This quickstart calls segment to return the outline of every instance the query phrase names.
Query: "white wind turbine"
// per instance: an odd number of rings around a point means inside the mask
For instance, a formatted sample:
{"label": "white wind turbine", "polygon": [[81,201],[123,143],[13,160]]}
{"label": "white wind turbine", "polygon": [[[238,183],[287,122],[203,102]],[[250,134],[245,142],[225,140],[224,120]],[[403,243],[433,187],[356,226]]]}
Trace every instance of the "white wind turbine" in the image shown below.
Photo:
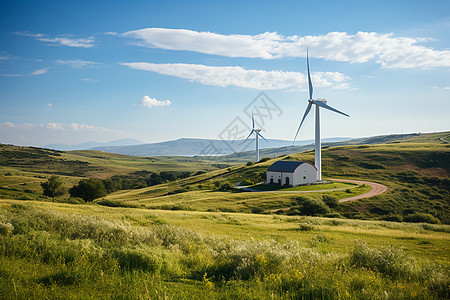
{"label": "white wind turbine", "polygon": [[245,144],[245,143],[252,134],[255,133],[256,143],[256,162],[259,162],[259,137],[260,137],[266,141],[267,142],[268,142],[260,133],[261,129],[255,129],[255,124],[253,114],[253,110],[252,113],[252,129],[250,133],[244,141],[243,143]]}
{"label": "white wind turbine", "polygon": [[327,105],[327,101],[324,99],[313,99],[313,88],[311,78],[310,76],[308,50],[307,53],[307,68],[308,76],[309,92],[309,96],[308,105],[301,121],[294,139],[293,144],[306,117],[310,111],[313,104],[314,104],[316,108],[315,115],[315,166],[317,169],[317,181],[322,181],[321,170],[321,150],[320,127],[320,117],[319,108],[321,107],[343,115],[348,117],[350,116],[342,112]]}

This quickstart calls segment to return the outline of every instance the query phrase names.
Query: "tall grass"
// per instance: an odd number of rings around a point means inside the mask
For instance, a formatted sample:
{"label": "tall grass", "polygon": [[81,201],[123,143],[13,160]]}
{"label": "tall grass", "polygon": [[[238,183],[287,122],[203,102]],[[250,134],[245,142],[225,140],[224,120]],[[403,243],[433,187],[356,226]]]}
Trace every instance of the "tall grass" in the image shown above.
{"label": "tall grass", "polygon": [[[0,236],[0,299],[34,298],[87,298],[170,299],[185,298],[290,299],[391,298],[449,298],[449,270],[442,266],[438,266],[406,256],[401,250],[390,247],[372,248],[363,243],[357,243],[348,254],[325,253],[318,250],[314,244],[328,242],[328,236],[316,235],[311,242],[311,248],[302,246],[297,242],[282,243],[272,240],[233,240],[164,224],[155,224],[148,227],[138,227],[121,220],[112,221],[93,216],[70,215],[27,205],[18,205],[0,214],[0,224],[7,229]],[[16,265],[16,271],[11,269],[12,265]]]}

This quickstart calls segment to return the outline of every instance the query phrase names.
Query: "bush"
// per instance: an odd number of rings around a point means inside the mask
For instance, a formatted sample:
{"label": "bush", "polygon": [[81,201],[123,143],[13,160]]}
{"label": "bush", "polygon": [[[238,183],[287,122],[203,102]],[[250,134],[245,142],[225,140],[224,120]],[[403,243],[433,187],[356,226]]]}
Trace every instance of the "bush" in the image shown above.
{"label": "bush", "polygon": [[246,163],[246,166],[250,166],[254,165],[254,162],[252,161],[250,161]]}
{"label": "bush", "polygon": [[141,270],[146,271],[152,273],[159,273],[161,269],[162,265],[162,258],[154,254],[150,251],[145,251],[142,249],[136,249],[122,248],[113,251],[112,256],[117,258],[119,264],[122,269],[129,270]]}
{"label": "bush", "polygon": [[301,206],[302,206],[300,210],[304,215],[316,216],[317,215],[323,215],[329,213],[330,213],[330,209],[322,200],[316,199],[306,199],[301,202]]}
{"label": "bush", "polygon": [[419,223],[423,223],[440,224],[440,221],[435,217],[430,214],[424,213],[413,213],[415,214],[410,214],[404,217],[403,220],[405,222]]}
{"label": "bush", "polygon": [[0,236],[7,236],[11,235],[14,229],[14,226],[12,224],[8,223],[1,223],[0,221]]}
{"label": "bush", "polygon": [[334,208],[338,206],[339,202],[337,198],[335,196],[331,195],[323,195],[322,197],[322,201],[328,206],[331,208]]}
{"label": "bush", "polygon": [[261,159],[260,158],[259,163],[265,162],[271,159],[266,157]]}
{"label": "bush", "polygon": [[300,225],[299,223],[300,230],[303,231],[311,231],[315,229],[315,226],[313,224],[305,223],[301,223]]}
{"label": "bush", "polygon": [[265,211],[260,207],[253,207],[251,210],[252,213],[259,214],[263,213]]}
{"label": "bush", "polygon": [[219,189],[219,191],[231,191],[233,188],[232,187],[229,183],[225,183],[221,185]]}
{"label": "bush", "polygon": [[383,217],[383,220],[387,221],[396,222],[402,222],[403,219],[402,216],[393,214],[386,216]]}
{"label": "bush", "polygon": [[77,197],[68,197],[70,198],[66,198],[57,200],[57,202],[61,203],[76,204],[83,204],[87,203],[81,198]]}

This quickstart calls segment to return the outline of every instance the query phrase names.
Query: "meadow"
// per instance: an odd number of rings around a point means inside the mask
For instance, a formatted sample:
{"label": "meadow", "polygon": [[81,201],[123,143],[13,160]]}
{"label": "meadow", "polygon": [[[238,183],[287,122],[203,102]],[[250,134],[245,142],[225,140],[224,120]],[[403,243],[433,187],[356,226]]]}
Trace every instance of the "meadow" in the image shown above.
{"label": "meadow", "polygon": [[[387,186],[389,191],[376,197],[331,205],[328,200],[338,200],[367,192],[371,187],[335,182],[322,185],[280,189],[309,192],[304,194],[286,193],[253,193],[234,188],[235,184],[252,185],[263,181],[267,167],[277,160],[299,160],[313,162],[314,151],[284,154],[256,163],[240,163],[239,159],[196,157],[135,157],[92,151],[77,151],[65,152],[37,148],[0,145],[0,299],[296,299],[450,299],[450,181],[448,177],[450,166],[449,145],[442,140],[449,132],[421,135],[376,137],[350,145],[326,146],[322,149],[324,178],[346,178],[377,182]],[[62,179],[66,188],[74,186],[79,180],[92,177],[102,179],[120,176],[125,179],[143,179],[152,172],[158,173],[163,171],[189,172],[191,176],[141,188],[118,190],[90,203],[64,195],[53,199],[42,194],[42,184],[54,173]],[[307,217],[306,203],[320,203],[328,209]],[[341,190],[322,192],[323,187]]]}
{"label": "meadow", "polygon": [[305,217],[203,212],[147,210],[128,208],[111,208],[94,205],[75,205],[11,200],[1,202],[0,233],[0,295],[1,299],[44,298],[85,299],[93,298],[137,299],[343,299],[444,299],[449,297],[449,227],[445,225],[410,224],[381,221],[366,221]]}

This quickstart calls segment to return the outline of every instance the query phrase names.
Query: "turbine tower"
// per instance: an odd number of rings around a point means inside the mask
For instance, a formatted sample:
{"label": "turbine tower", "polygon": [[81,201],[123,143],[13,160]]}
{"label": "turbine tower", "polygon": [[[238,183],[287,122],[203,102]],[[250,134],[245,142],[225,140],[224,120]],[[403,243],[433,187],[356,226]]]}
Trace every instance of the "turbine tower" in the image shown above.
{"label": "turbine tower", "polygon": [[324,99],[313,99],[313,87],[310,74],[309,66],[309,62],[308,49],[307,52],[307,70],[308,76],[309,94],[308,105],[302,119],[295,136],[293,143],[294,145],[295,140],[304,121],[311,109],[313,104],[315,105],[315,162],[315,166],[317,169],[317,181],[322,181],[321,168],[321,150],[320,127],[320,113],[319,111],[320,107],[324,108],[343,115],[348,117],[350,116],[326,104],[328,102]]}
{"label": "turbine tower", "polygon": [[259,136],[267,142],[269,142],[260,134],[261,130],[262,129],[255,129],[255,124],[253,114],[253,110],[252,113],[252,129],[250,133],[244,141],[243,143],[245,143],[252,134],[255,133],[256,143],[256,162],[259,162],[260,158],[259,157]]}

